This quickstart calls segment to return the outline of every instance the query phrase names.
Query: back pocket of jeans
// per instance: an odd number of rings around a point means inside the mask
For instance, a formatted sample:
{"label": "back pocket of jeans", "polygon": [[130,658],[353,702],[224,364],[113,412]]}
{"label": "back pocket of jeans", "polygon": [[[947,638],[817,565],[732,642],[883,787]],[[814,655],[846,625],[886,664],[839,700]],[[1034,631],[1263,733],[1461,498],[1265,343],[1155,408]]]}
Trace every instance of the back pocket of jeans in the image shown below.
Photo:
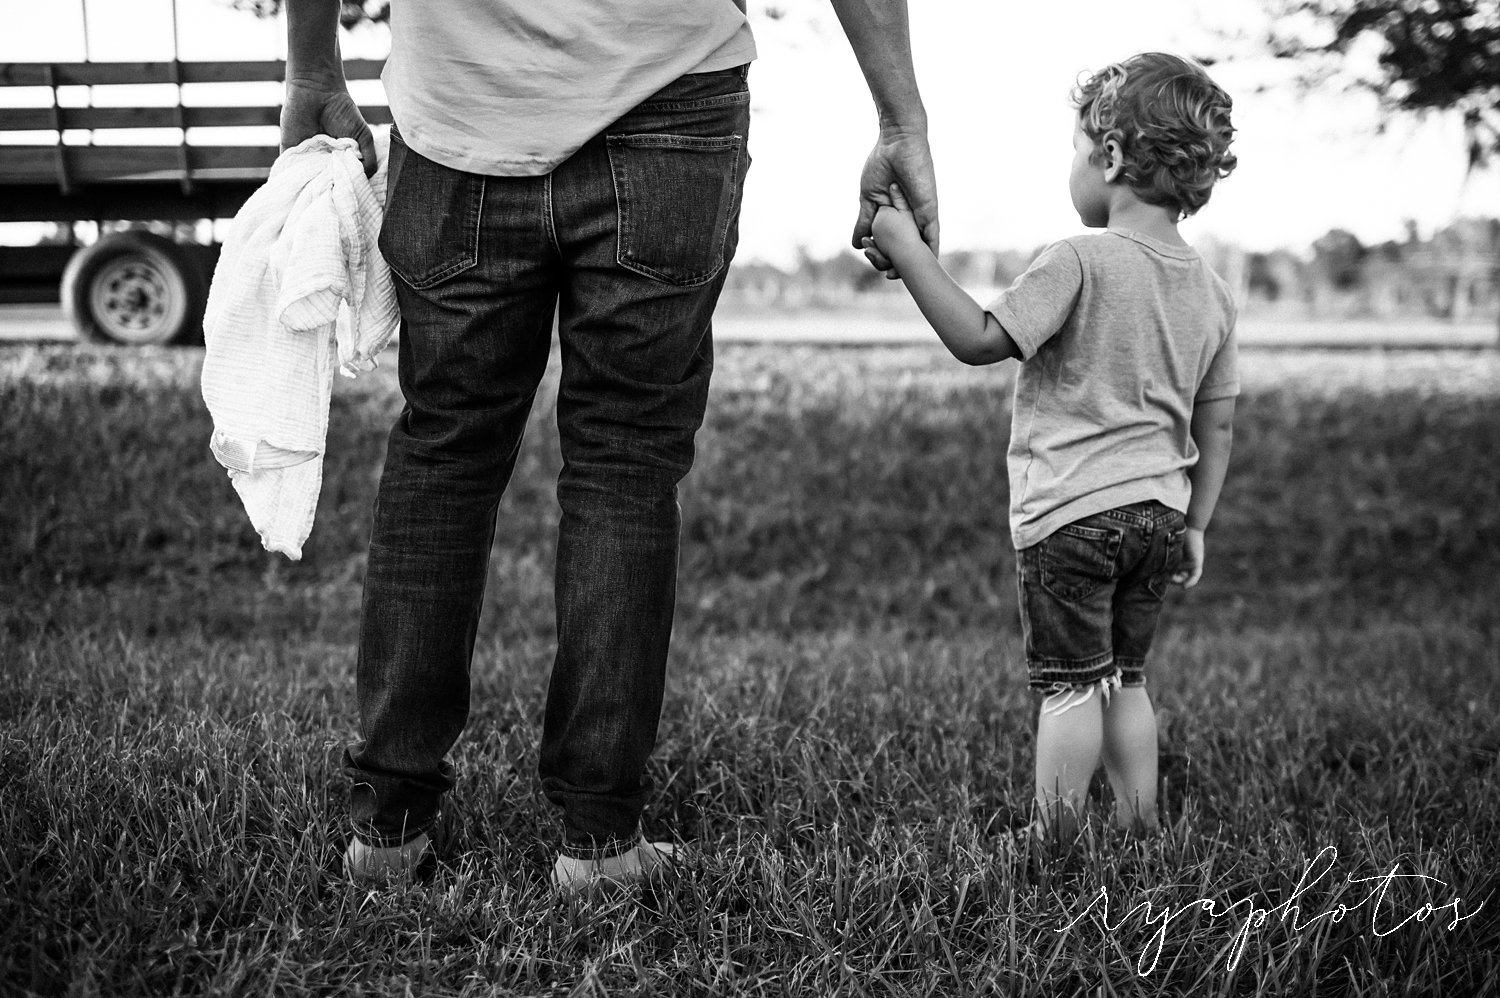
{"label": "back pocket of jeans", "polygon": [[443,166],[408,148],[393,127],[391,135],[387,206],[377,244],[389,267],[403,282],[416,289],[430,288],[475,266],[478,262],[480,225],[485,178]]}
{"label": "back pocket of jeans", "polygon": [[1067,524],[1042,541],[1039,553],[1041,583],[1054,596],[1065,601],[1074,602],[1087,598],[1115,576],[1115,563],[1123,538],[1120,530]]}
{"label": "back pocket of jeans", "polygon": [[693,136],[662,134],[607,135],[607,147],[618,203],[618,263],[624,268],[665,283],[685,287],[706,284],[723,270],[729,223],[734,217],[739,188],[739,161],[744,142],[743,135]]}

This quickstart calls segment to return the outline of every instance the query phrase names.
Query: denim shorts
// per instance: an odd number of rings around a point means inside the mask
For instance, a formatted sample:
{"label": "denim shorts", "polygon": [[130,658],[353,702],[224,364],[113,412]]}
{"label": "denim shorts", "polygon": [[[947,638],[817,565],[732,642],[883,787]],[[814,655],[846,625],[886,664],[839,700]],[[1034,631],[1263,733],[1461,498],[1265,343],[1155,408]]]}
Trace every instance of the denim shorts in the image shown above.
{"label": "denim shorts", "polygon": [[1030,688],[1046,693],[1083,688],[1111,679],[1126,687],[1145,685],[1144,666],[1171,576],[1181,565],[1186,528],[1184,515],[1154,500],[1100,512],[1063,526],[1043,540],[1018,552],[1020,606]]}

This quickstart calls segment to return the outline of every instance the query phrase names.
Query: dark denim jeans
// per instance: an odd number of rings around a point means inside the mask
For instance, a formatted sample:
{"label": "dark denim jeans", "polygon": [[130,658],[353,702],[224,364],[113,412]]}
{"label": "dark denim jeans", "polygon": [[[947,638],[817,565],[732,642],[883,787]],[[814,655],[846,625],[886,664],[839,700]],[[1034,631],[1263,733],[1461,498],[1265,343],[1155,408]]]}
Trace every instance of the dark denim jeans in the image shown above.
{"label": "dark denim jeans", "polygon": [[344,757],[355,831],[370,844],[395,845],[430,829],[455,775],[446,758],[468,719],[472,656],[499,502],[513,470],[528,413],[545,367],[556,310],[562,363],[557,415],[564,463],[556,489],[561,512],[555,573],[557,648],[547,699],[539,766],[543,793],[562,810],[565,850],[574,855],[606,855],[632,846],[651,786],[643,770],[657,734],[675,597],[680,523],[677,487],[694,459],[694,438],[704,416],[712,364],[711,316],[737,243],[741,191],[747,167],[748,92],[744,69],[682,77],[633,109],[546,176],[498,177],[462,173],[425,159],[392,135],[389,201],[379,244],[395,275],[402,316],[398,373],[406,404],[390,435],[370,540],[358,661],[358,694],[362,739]]}
{"label": "dark denim jeans", "polygon": [[1048,693],[1068,688],[1081,688],[1115,676],[1126,687],[1145,685],[1144,666],[1172,574],[1181,566],[1186,531],[1184,514],[1153,500],[1101,512],[1063,526],[1040,542],[1018,552],[1020,603],[1030,688]]}

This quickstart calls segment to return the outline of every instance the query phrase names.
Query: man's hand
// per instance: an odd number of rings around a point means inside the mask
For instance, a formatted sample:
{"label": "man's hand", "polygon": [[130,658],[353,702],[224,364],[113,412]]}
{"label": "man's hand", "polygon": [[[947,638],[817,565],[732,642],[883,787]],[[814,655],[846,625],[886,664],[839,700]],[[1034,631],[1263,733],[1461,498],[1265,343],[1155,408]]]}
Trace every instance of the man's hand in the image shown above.
{"label": "man's hand", "polygon": [[1171,576],[1171,581],[1189,590],[1199,582],[1203,571],[1205,558],[1205,534],[1203,530],[1188,528],[1184,541],[1183,557],[1178,570]]}
{"label": "man's hand", "polygon": [[879,139],[866,161],[861,175],[859,213],[853,233],[853,247],[864,250],[874,267],[886,272],[889,279],[897,277],[891,262],[878,248],[879,236],[875,236],[877,245],[873,247],[864,241],[873,234],[873,223],[879,207],[895,205],[889,192],[896,183],[910,201],[909,209],[922,239],[936,256],[939,248],[938,204],[933,163],[925,130],[910,130],[892,126],[882,128]]}
{"label": "man's hand", "polygon": [[[907,0],[830,0],[876,103],[879,132],[877,141],[864,166],[860,179],[859,212],[851,239],[854,249],[870,251],[864,240],[872,234],[872,223],[879,207],[891,204],[888,193],[892,183],[899,183],[910,200],[921,236],[936,258],[939,248],[938,209],[935,178],[927,133],[927,117],[920,96],[912,60]],[[890,262],[876,247],[871,263],[892,277]]]}
{"label": "man's hand", "polygon": [[333,138],[353,138],[357,141],[366,174],[373,175],[378,167],[373,135],[342,80],[304,79],[287,79],[286,98],[280,120],[282,151],[292,148],[314,135],[325,134]]}

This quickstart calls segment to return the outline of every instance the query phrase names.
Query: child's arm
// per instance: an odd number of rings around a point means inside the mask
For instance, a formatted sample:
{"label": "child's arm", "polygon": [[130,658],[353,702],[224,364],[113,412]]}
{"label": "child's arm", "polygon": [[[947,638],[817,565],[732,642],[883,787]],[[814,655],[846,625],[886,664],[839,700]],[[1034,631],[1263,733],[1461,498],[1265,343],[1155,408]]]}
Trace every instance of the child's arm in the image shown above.
{"label": "child's arm", "polygon": [[1205,531],[1211,519],[1222,488],[1232,447],[1235,399],[1230,397],[1211,400],[1195,405],[1190,426],[1190,433],[1199,453],[1198,461],[1189,471],[1191,497],[1186,518],[1187,528],[1183,562],[1171,581],[1190,589],[1197,584],[1202,574],[1205,560]]}
{"label": "child's arm", "polygon": [[949,276],[923,240],[899,187],[893,185],[891,191],[895,206],[881,206],[873,222],[873,246],[867,243],[866,252],[875,249],[887,258],[939,338],[956,358],[970,365],[989,364],[1021,355],[1019,349],[994,316],[983,309]]}

